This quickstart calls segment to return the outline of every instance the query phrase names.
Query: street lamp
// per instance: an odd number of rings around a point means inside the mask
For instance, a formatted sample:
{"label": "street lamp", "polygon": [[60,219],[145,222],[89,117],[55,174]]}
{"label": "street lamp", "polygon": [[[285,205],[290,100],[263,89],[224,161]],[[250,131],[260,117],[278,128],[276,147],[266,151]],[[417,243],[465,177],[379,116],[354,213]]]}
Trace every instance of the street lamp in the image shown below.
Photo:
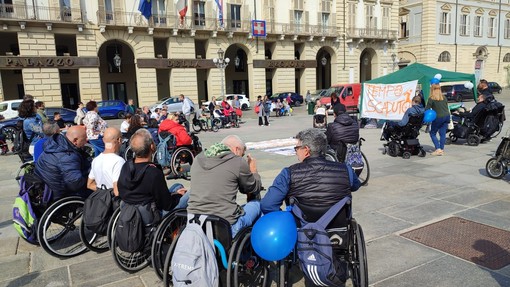
{"label": "street lamp", "polygon": [[396,54],[394,53],[391,54],[392,64],[392,71],[395,71],[396,66],[399,62],[399,59],[398,59]]}
{"label": "street lamp", "polygon": [[217,53],[218,53],[218,58],[213,58],[213,61],[216,67],[220,69],[221,75],[221,96],[223,97],[225,93],[224,88],[224,73],[225,69],[228,65],[230,61],[230,59],[228,58],[224,58],[224,51],[220,48]]}
{"label": "street lamp", "polygon": [[115,67],[119,70],[120,73],[121,71],[121,58],[118,52],[117,46],[116,44],[116,49],[114,58],[113,59]]}

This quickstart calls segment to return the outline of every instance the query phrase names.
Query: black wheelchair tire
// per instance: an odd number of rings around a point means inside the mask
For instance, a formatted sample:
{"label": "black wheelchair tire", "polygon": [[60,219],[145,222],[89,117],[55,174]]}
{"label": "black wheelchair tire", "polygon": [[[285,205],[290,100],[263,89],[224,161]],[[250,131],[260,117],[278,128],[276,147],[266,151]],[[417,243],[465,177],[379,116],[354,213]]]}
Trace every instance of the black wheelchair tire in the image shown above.
{"label": "black wheelchair tire", "polygon": [[[88,248],[82,243],[81,239],[75,243],[76,247],[70,248],[71,252],[61,252],[56,250],[53,245],[62,239],[71,232],[77,232],[75,238],[79,238],[79,226],[76,226],[76,221],[81,219],[84,202],[81,197],[73,196],[64,198],[57,201],[50,205],[41,218],[37,228],[37,237],[41,246],[48,254],[58,258],[67,258],[75,256],[85,252]],[[74,203],[77,207],[77,210],[71,215],[74,215],[65,222],[66,228],[50,238],[46,236],[51,225],[53,224],[57,225],[57,223],[52,223],[51,221],[58,211]]]}
{"label": "black wheelchair tire", "polygon": [[183,169],[182,171],[180,165],[177,165],[177,162],[180,156],[182,156],[181,153],[187,153],[190,158],[190,162],[187,162],[191,168],[191,166],[194,160],[194,155],[192,151],[189,148],[185,147],[178,147],[172,154],[171,161],[171,165],[170,167],[173,174],[178,175],[182,175],[183,173]]}
{"label": "black wheelchair tire", "polygon": [[352,250],[353,262],[350,262],[350,268],[352,271],[352,279],[354,287],[368,287],[368,269],[366,251],[366,247],[363,232],[361,226],[352,218],[351,225],[354,230],[354,237],[352,241]]}
{"label": "black wheelchair tire", "polygon": [[502,161],[497,158],[498,157],[494,157],[490,159],[489,159],[486,164],[486,171],[488,176],[495,179],[500,179],[504,177],[507,173],[508,172],[507,168]]}
{"label": "black wheelchair tire", "polygon": [[[369,163],[364,153],[361,151],[363,161],[364,165],[362,172],[358,176],[359,179],[362,186],[364,186],[368,184],[368,182],[370,175],[370,170]],[[364,176],[365,174],[366,172],[366,176]]]}
{"label": "black wheelchair tire", "polygon": [[[177,229],[178,233],[176,235],[177,235],[183,230],[186,223],[184,219],[180,218],[177,218],[173,215],[179,210],[174,210],[165,216],[154,233],[154,237],[151,248],[151,258],[152,266],[156,274],[160,280],[162,280],[164,271],[164,265],[166,257],[166,252],[164,255],[162,252],[162,245],[164,240],[165,240],[164,236],[168,228],[170,228],[172,223],[180,224],[176,220],[184,221]],[[175,240],[171,240],[170,247]],[[171,233],[175,233],[174,232],[170,230]],[[178,238],[176,236],[172,239]],[[170,250],[168,248],[167,252]]]}
{"label": "black wheelchair tire", "polygon": [[[106,237],[95,233],[94,233],[86,228],[86,227],[83,220],[82,219],[80,226],[80,237],[83,243],[88,249],[97,253],[101,253],[106,251],[109,249],[109,245],[107,241],[106,242],[102,242],[99,246],[96,245],[99,238],[104,237]],[[87,231],[90,235],[91,234],[90,238],[87,238]]]}

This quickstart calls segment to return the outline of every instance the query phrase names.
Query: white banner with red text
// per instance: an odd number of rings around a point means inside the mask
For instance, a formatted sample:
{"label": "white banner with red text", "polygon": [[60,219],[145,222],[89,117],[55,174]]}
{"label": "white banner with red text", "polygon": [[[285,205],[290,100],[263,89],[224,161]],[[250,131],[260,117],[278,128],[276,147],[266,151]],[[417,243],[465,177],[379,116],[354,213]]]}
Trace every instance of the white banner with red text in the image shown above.
{"label": "white banner with red text", "polygon": [[362,117],[367,118],[393,120],[401,120],[406,111],[412,104],[412,99],[415,95],[418,80],[408,82],[389,84],[381,84],[363,83],[363,89],[362,112]]}

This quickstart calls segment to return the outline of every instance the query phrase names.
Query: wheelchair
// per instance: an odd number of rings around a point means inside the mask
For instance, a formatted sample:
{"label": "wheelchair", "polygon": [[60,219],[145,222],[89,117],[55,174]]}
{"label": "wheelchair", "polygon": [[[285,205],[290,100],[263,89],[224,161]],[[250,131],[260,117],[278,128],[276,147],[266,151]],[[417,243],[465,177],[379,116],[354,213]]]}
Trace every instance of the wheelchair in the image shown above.
{"label": "wheelchair", "polygon": [[[190,136],[192,140],[192,144],[188,146],[177,146],[175,138],[172,134],[168,133],[164,133],[163,139],[168,136],[172,137],[167,143],[167,147],[171,156],[170,166],[169,167],[173,175],[177,178],[186,178],[189,171],[193,162],[195,156],[200,153],[203,149],[202,145],[198,137],[195,132],[191,132]],[[124,159],[127,161],[134,159],[134,154],[127,142],[127,146],[124,153]],[[157,163],[156,157],[156,153],[154,153],[152,161]]]}
{"label": "wheelchair", "polygon": [[[347,267],[346,271],[347,279],[352,281],[352,286],[357,287],[368,287],[368,270],[365,241],[362,228],[352,216],[352,207],[350,199],[326,228],[333,248],[333,254]],[[278,270],[277,281],[278,286],[282,287],[293,286],[289,276],[289,271],[293,266],[299,262],[295,249],[288,257],[282,260],[278,261],[277,266]],[[330,207],[325,208],[301,203],[294,199],[290,199],[290,204],[298,204],[308,222],[316,222],[321,216],[327,212]],[[300,223],[296,220],[298,227]]]}
{"label": "wheelchair", "polygon": [[364,138],[360,138],[356,144],[347,144],[343,143],[343,145],[339,147],[335,150],[329,147],[325,154],[325,158],[330,161],[339,162],[344,162],[346,158],[346,154],[352,146],[357,146],[357,148],[361,154],[361,159],[362,163],[359,167],[351,166],[358,177],[359,181],[362,186],[367,185],[370,175],[370,168],[369,163],[365,154],[361,150],[362,142],[366,140]]}
{"label": "wheelchair", "polygon": [[119,248],[115,236],[115,232],[118,225],[118,221],[120,217],[122,207],[118,207],[114,212],[109,222],[107,232],[107,239],[114,261],[119,268],[127,272],[132,273],[139,271],[143,269],[150,264],[150,257],[151,259],[150,249],[154,231],[156,230],[156,227],[159,222],[153,222],[149,224],[145,224],[145,241],[142,249],[133,253],[124,251]]}
{"label": "wheelchair", "polygon": [[385,122],[382,130],[381,141],[387,141],[387,143],[383,144],[383,154],[387,154],[393,157],[401,156],[405,159],[409,159],[413,155],[417,155],[420,157],[425,157],[426,153],[422,146],[420,144],[418,138],[423,121],[424,114],[418,114],[409,116],[409,122],[403,127],[396,125],[390,125],[388,121]]}
{"label": "wheelchair", "polygon": [[[448,144],[459,141],[457,139],[466,139],[467,144],[470,146],[478,146],[481,142],[490,140],[492,138],[498,135],[502,128],[504,119],[504,105],[500,105],[492,109],[486,108],[478,113],[471,119],[457,116],[453,117],[454,129],[450,132],[446,143]],[[495,119],[497,123],[488,121],[491,119]]]}
{"label": "wheelchair", "polygon": [[489,177],[496,179],[500,179],[504,177],[504,176],[508,174],[508,168],[510,164],[510,139],[507,133],[507,136],[503,137],[494,155],[487,161],[486,166],[486,171]]}
{"label": "wheelchair", "polygon": [[[269,283],[268,276],[269,271],[268,269],[269,263],[260,258],[254,251],[250,244],[251,232],[251,227],[243,229],[232,239],[231,225],[225,219],[209,214],[204,225],[203,223],[204,232],[207,234],[206,224],[210,224],[212,228],[212,237],[214,241],[216,256],[218,262],[220,285],[233,286],[265,286]],[[177,233],[176,237],[173,239],[164,259],[163,272],[163,278],[164,286],[170,286],[172,281],[171,266],[171,260],[179,237],[188,219],[188,213],[184,210],[178,210],[171,216],[183,224],[181,229],[177,231],[168,229],[168,233]],[[198,215],[196,215],[190,220],[198,220]]]}

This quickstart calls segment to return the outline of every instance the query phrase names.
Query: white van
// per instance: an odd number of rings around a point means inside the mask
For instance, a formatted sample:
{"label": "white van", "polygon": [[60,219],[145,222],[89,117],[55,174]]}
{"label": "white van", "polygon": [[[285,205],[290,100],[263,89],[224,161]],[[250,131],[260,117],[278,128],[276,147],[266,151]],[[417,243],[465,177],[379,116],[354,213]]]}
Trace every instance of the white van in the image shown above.
{"label": "white van", "polygon": [[17,100],[12,100],[1,102],[0,103],[0,115],[2,115],[5,119],[9,119],[14,118],[18,116],[18,108],[22,101],[21,99]]}

